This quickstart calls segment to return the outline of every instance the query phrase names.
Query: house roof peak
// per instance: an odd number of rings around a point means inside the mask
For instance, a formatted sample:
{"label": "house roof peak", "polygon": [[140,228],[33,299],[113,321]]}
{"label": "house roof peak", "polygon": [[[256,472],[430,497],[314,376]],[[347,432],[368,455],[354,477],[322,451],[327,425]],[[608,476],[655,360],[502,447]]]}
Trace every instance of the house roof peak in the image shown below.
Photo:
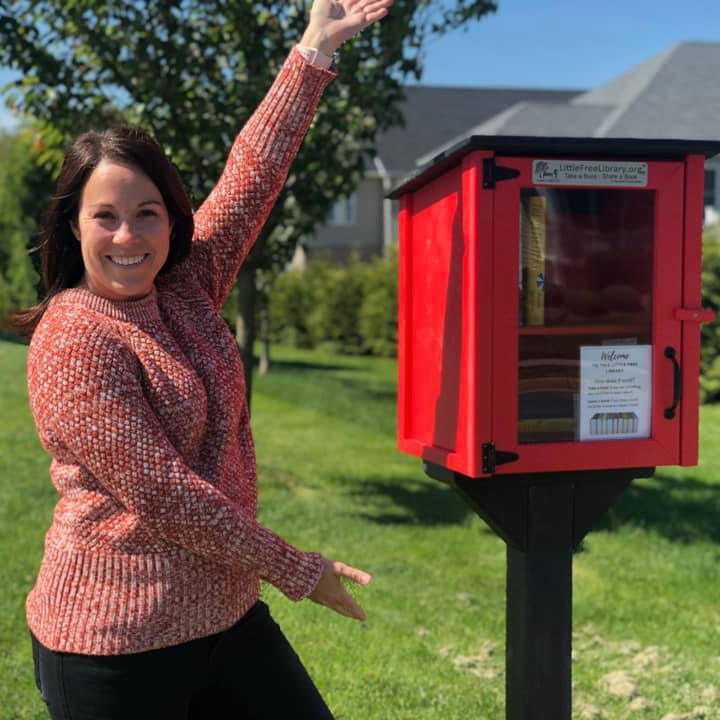
{"label": "house roof peak", "polygon": [[476,124],[494,116],[519,102],[525,101],[558,103],[565,102],[578,94],[582,90],[559,90],[491,88],[443,87],[414,85],[405,87],[405,100],[402,106],[402,111],[406,121],[406,128],[394,127],[378,136],[377,152],[388,172],[393,176],[402,177],[414,168],[416,159],[445,139],[453,138]]}
{"label": "house roof peak", "polygon": [[720,84],[717,79],[720,74],[720,43],[687,41],[676,44],[599,89],[575,99],[574,103],[602,102],[616,106],[594,131],[594,137],[650,137],[718,139],[720,132],[716,125],[716,114],[720,106]]}
{"label": "house roof peak", "polygon": [[665,64],[680,47],[680,45],[675,45],[643,62],[639,65],[629,70],[605,84],[584,93],[573,99],[573,104],[594,105],[608,105],[621,106],[632,100],[635,96],[645,88]]}
{"label": "house roof peak", "polygon": [[584,88],[522,86],[499,85],[497,86],[445,85],[433,85],[421,83],[402,86],[404,91],[418,91],[423,92],[425,91],[434,93],[446,91],[451,92],[460,92],[465,91],[470,94],[487,93],[520,93],[524,94],[545,93],[570,93],[577,94],[585,92]]}
{"label": "house roof peak", "polygon": [[574,137],[655,138],[720,140],[720,127],[716,124],[720,111],[720,43],[688,41],[676,44],[599,87],[571,98],[548,104],[527,101],[502,111],[478,125],[468,127],[465,134],[526,135],[540,135]]}

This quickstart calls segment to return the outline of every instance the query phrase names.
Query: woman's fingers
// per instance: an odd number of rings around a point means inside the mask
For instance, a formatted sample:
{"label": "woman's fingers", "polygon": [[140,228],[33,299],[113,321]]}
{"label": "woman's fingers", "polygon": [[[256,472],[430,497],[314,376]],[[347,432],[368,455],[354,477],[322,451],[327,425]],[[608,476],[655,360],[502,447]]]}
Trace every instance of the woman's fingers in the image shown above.
{"label": "woman's fingers", "polygon": [[331,609],[347,617],[364,621],[365,613],[359,604],[346,588],[341,580],[345,578],[360,585],[367,585],[372,579],[368,573],[340,562],[325,559],[325,567],[316,587],[308,598]]}
{"label": "woman's fingers", "polygon": [[387,9],[381,9],[374,12],[365,12],[365,24],[366,26],[375,22],[381,19],[386,16],[388,12]]}
{"label": "woman's fingers", "polygon": [[331,54],[343,43],[372,24],[380,20],[387,15],[393,0],[314,0],[310,13],[310,24],[304,35],[302,44],[306,44],[320,41],[324,44],[321,50],[327,54]]}
{"label": "woman's fingers", "polygon": [[339,592],[333,603],[333,609],[345,616],[363,621],[365,620],[365,614],[362,608],[352,595],[340,584]]}
{"label": "woman's fingers", "polygon": [[365,614],[362,608],[359,604],[349,593],[345,592],[345,596],[343,599],[342,608],[341,612],[350,618],[357,619],[361,621],[365,621]]}
{"label": "woman's fingers", "polygon": [[343,17],[338,16],[336,20],[349,29],[353,27],[365,27],[381,19],[388,13],[388,9],[392,4],[392,0],[345,0],[344,7],[345,12]]}
{"label": "woman's fingers", "polygon": [[391,6],[393,0],[361,0],[361,3],[356,7],[361,9],[367,15],[377,14],[379,11],[386,10]]}
{"label": "woman's fingers", "polygon": [[359,585],[368,585],[372,578],[368,573],[336,561],[333,564],[333,571],[338,577],[338,588],[340,592],[340,599],[342,608],[341,612],[349,617],[364,621],[365,619],[365,613],[357,601],[348,591],[344,585],[340,582],[339,578],[346,578]]}
{"label": "woman's fingers", "polygon": [[349,579],[358,584],[363,585],[369,584],[372,579],[371,575],[365,572],[347,565],[336,560],[333,564],[333,570],[336,574]]}
{"label": "woman's fingers", "polygon": [[393,0],[345,0],[345,6],[348,13],[360,11],[368,12],[372,12],[377,9],[381,8],[389,8]]}
{"label": "woman's fingers", "polygon": [[364,621],[365,619],[365,613],[359,604],[351,594],[345,589],[336,577],[337,587],[333,588],[326,593],[316,594],[310,598],[323,605],[347,617]]}
{"label": "woman's fingers", "polygon": [[356,14],[363,14],[365,22],[371,23],[376,21],[387,15],[388,9],[392,3],[391,0],[359,0],[358,4],[353,5],[348,15],[350,17]]}

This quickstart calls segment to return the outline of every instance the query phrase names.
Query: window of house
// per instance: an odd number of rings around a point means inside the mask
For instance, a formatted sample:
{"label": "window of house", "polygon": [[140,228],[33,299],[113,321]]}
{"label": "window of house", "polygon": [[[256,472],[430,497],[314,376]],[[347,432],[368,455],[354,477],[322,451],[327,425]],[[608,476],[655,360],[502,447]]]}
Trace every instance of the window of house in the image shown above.
{"label": "window of house", "polygon": [[391,225],[392,243],[396,248],[398,244],[398,223],[399,207],[399,203],[397,199],[393,199],[391,202],[391,210],[392,220]]}
{"label": "window of house", "polygon": [[357,220],[357,197],[356,193],[352,193],[349,197],[340,199],[332,208],[329,213],[327,223],[328,225],[345,226],[355,225]]}
{"label": "window of house", "polygon": [[716,201],[716,170],[705,170],[704,197],[704,206],[710,206],[715,207]]}

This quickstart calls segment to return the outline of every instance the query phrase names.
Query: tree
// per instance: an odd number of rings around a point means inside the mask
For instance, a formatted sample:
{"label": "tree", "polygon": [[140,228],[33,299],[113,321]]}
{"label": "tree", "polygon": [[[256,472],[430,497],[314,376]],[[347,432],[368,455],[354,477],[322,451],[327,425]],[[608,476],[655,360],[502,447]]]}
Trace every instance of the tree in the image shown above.
{"label": "tree", "polygon": [[[45,120],[48,151],[84,129],[105,125],[109,116],[118,115],[151,131],[176,163],[196,200],[204,198],[218,177],[235,134],[261,100],[292,45],[300,39],[309,15],[310,0],[182,0],[176,4],[142,0],[103,2],[96,0],[0,0],[0,62],[22,72],[23,78],[13,84],[11,101],[19,112]],[[237,334],[246,370],[248,393],[250,397],[257,270],[284,267],[299,240],[311,233],[339,196],[348,195],[358,182],[378,132],[404,122],[398,107],[403,98],[402,82],[410,76],[421,79],[426,41],[497,10],[492,0],[395,0],[388,16],[342,47],[338,63],[339,78],[328,88],[282,193],[239,276]]]}
{"label": "tree", "polygon": [[0,135],[0,227],[0,319],[10,310],[29,305],[36,301],[39,278],[28,252],[37,239],[38,215],[51,189],[50,174],[37,164],[31,134],[25,131],[14,134]]}

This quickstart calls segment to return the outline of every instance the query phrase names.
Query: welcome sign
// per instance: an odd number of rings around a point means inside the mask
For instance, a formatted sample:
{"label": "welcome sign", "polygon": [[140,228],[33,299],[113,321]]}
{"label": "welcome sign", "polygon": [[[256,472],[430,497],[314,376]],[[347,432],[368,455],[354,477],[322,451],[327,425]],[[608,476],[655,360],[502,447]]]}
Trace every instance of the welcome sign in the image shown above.
{"label": "welcome sign", "polygon": [[581,346],[580,436],[580,441],[649,437],[651,426],[651,345]]}

